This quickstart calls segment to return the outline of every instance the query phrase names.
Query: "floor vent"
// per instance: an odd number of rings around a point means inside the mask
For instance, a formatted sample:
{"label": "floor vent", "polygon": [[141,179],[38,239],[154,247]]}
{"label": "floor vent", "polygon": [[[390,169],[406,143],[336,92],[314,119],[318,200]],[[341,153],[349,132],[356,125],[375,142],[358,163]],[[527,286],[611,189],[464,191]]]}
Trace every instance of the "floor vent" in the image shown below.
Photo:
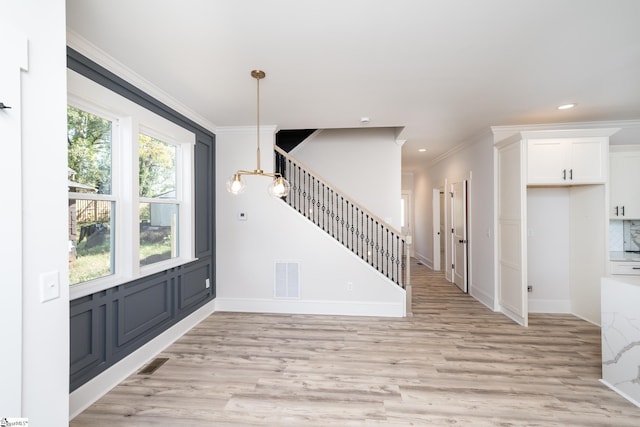
{"label": "floor vent", "polygon": [[152,374],[158,369],[166,362],[170,359],[168,358],[156,358],[140,371],[139,370],[138,375],[150,375]]}
{"label": "floor vent", "polygon": [[287,299],[294,298],[299,298],[300,294],[300,285],[299,262],[275,262],[275,274],[274,297]]}

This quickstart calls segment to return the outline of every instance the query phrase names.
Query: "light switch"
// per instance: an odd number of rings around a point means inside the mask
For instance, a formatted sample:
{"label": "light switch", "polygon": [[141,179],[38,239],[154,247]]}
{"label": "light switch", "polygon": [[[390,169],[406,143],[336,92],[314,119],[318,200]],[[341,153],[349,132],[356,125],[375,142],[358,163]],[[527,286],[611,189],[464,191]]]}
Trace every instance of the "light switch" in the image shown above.
{"label": "light switch", "polygon": [[44,302],[58,298],[59,298],[60,294],[60,290],[59,275],[58,271],[51,271],[53,272],[43,273],[40,276],[40,296],[41,302]]}

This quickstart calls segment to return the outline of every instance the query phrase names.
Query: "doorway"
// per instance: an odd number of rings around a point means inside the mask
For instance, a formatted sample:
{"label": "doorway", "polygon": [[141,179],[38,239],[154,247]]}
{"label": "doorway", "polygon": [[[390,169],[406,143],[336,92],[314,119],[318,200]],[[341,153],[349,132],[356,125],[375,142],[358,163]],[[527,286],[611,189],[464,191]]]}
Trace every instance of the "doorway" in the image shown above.
{"label": "doorway", "polygon": [[468,293],[468,225],[467,221],[468,217],[467,203],[468,185],[468,180],[461,181],[452,183],[450,188],[451,204],[451,244],[452,252],[451,256],[452,262],[452,280],[463,292]]}
{"label": "doorway", "polygon": [[[412,196],[412,192],[408,190],[403,190],[401,193],[401,233],[406,237],[408,242],[413,242],[413,219]],[[412,257],[414,256],[413,244],[409,244],[409,256]]]}

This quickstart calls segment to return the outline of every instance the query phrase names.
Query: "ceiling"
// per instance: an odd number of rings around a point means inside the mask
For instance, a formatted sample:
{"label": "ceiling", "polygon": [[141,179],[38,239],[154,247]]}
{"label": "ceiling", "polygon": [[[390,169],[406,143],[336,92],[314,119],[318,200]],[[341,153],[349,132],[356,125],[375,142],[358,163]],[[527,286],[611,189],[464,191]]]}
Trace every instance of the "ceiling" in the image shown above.
{"label": "ceiling", "polygon": [[[214,0],[67,0],[67,25],[71,35],[84,39],[216,126],[255,125],[256,84],[249,71],[258,68],[267,72],[261,83],[261,124],[277,125],[281,129],[377,127],[397,127],[403,146],[403,169],[410,171],[422,166],[494,126],[640,119],[640,1],[636,0]],[[568,102],[578,103],[577,108],[561,111],[555,107]],[[361,117],[369,117],[369,124],[361,124]]]}

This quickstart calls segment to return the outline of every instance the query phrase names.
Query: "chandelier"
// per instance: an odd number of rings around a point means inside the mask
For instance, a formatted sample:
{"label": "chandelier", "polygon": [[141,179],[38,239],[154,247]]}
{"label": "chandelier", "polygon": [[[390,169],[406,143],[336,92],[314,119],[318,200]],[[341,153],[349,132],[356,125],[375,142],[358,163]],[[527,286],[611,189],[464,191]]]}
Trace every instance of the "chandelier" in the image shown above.
{"label": "chandelier", "polygon": [[265,71],[260,70],[253,70],[250,75],[257,80],[257,107],[256,134],[257,151],[256,155],[257,163],[256,169],[252,171],[242,170],[238,170],[227,182],[227,191],[235,195],[242,193],[246,186],[245,182],[241,179],[243,175],[254,175],[272,178],[272,182],[269,184],[268,189],[269,194],[275,197],[280,198],[284,197],[289,193],[290,185],[286,179],[279,173],[270,173],[262,170],[260,164],[260,80],[266,77]]}

